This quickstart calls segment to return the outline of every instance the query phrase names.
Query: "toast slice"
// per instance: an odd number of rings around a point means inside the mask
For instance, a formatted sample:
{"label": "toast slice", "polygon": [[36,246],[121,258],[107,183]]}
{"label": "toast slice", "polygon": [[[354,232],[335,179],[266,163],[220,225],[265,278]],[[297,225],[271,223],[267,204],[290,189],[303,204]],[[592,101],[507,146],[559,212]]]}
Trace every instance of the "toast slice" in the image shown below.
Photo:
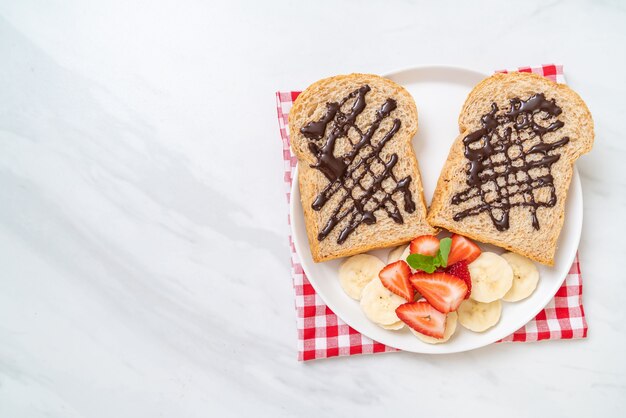
{"label": "toast slice", "polygon": [[564,220],[564,209],[575,160],[592,149],[594,137],[593,121],[590,112],[581,98],[566,85],[558,84],[538,75],[526,73],[494,74],[485,79],[471,91],[462,108],[459,119],[460,134],[453,143],[437,184],[428,216],[430,224],[480,241],[496,245],[550,266],[554,263],[557,242]]}
{"label": "toast slice", "polygon": [[413,150],[412,139],[417,130],[417,109],[412,97],[404,88],[389,80],[375,75],[351,74],[327,78],[314,83],[299,95],[289,114],[291,146],[298,159],[298,179],[307,233],[313,260],[319,262],[404,243],[418,235],[432,234],[436,231],[426,221],[426,209],[418,164]]}

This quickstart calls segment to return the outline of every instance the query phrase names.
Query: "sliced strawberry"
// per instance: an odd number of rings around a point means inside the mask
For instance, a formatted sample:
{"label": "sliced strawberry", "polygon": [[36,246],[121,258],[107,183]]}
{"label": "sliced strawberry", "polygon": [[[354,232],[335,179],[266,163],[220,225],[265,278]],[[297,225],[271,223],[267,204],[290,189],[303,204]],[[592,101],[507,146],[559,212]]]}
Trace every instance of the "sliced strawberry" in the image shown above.
{"label": "sliced strawberry", "polygon": [[466,295],[468,290],[467,286],[463,280],[450,274],[440,272],[431,274],[419,272],[414,274],[410,277],[410,281],[420,294],[434,307],[442,313],[447,313],[456,310]]}
{"label": "sliced strawberry", "polygon": [[470,273],[468,269],[468,263],[464,260],[455,263],[445,268],[443,271],[447,273],[455,276],[463,280],[467,286],[468,289],[464,299],[469,299],[471,292],[471,278]]}
{"label": "sliced strawberry", "polygon": [[399,306],[395,311],[399,319],[418,332],[436,338],[443,338],[445,330],[446,315],[435,309],[432,305],[425,301],[419,301],[417,302],[407,303]]}
{"label": "sliced strawberry", "polygon": [[410,246],[410,254],[418,254],[430,256],[435,256],[439,250],[439,240],[435,236],[429,235],[426,235],[417,237],[411,241]]}
{"label": "sliced strawberry", "polygon": [[481,253],[480,249],[472,240],[460,235],[455,234],[450,238],[452,239],[450,253],[449,253],[447,265],[452,265],[459,261],[464,260],[469,264],[475,260]]}
{"label": "sliced strawberry", "polygon": [[415,291],[409,280],[411,273],[411,269],[405,261],[399,260],[386,266],[379,272],[379,277],[383,285],[392,292],[404,298],[410,302],[414,300]]}

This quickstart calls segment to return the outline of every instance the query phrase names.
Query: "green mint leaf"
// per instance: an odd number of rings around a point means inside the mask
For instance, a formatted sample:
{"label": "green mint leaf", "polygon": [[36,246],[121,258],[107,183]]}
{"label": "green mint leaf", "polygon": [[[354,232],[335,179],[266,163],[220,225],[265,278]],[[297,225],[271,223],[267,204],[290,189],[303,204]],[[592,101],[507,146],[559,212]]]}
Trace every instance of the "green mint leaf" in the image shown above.
{"label": "green mint leaf", "polygon": [[427,273],[432,273],[439,267],[447,267],[447,263],[452,241],[450,238],[445,238],[441,240],[439,250],[436,256],[430,256],[419,254],[410,254],[406,259],[407,263],[414,269],[423,271]]}
{"label": "green mint leaf", "polygon": [[434,265],[429,265],[431,266],[426,266],[423,271],[424,271],[429,274],[434,272],[436,270],[436,266]]}
{"label": "green mint leaf", "polygon": [[452,241],[451,238],[444,238],[440,240],[440,244],[439,251],[437,257],[439,259],[440,263],[439,265],[443,267],[447,267],[448,257],[450,252],[451,246]]}
{"label": "green mint leaf", "polygon": [[440,251],[438,252],[436,256],[434,258],[433,264],[437,267],[442,266],[443,262]]}
{"label": "green mint leaf", "polygon": [[407,263],[414,269],[423,271],[427,273],[433,273],[436,269],[435,261],[435,257],[418,254],[410,254],[406,259]]}

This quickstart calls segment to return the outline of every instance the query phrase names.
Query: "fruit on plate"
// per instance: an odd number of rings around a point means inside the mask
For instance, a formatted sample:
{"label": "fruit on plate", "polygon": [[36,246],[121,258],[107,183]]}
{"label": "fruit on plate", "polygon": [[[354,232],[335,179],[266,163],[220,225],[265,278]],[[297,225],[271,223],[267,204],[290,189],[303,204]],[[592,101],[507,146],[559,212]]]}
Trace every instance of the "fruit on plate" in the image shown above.
{"label": "fruit on plate", "polygon": [[448,265],[452,265],[459,261],[464,260],[469,264],[473,262],[481,253],[480,248],[471,240],[463,236],[454,233],[451,238],[452,242],[448,259]]}
{"label": "fruit on plate", "polygon": [[531,260],[513,253],[506,253],[501,256],[491,252],[482,252],[478,246],[468,238],[455,234],[450,238],[439,239],[430,235],[418,236],[408,244],[391,249],[387,257],[387,266],[375,256],[363,254],[350,257],[341,265],[339,273],[341,286],[350,297],[360,301],[360,305],[367,318],[382,328],[388,330],[400,330],[406,325],[415,336],[425,343],[434,344],[447,342],[457,329],[457,323],[474,332],[483,332],[497,324],[502,314],[502,300],[511,302],[521,300],[531,295],[537,285],[539,277],[538,269]]}
{"label": "fruit on plate", "polygon": [[372,279],[377,278],[380,271],[385,265],[380,259],[374,256],[366,254],[359,254],[349,258],[340,266],[339,273],[339,277],[341,286],[347,295],[356,300],[360,300],[362,292],[366,285],[372,281]]}
{"label": "fruit on plate", "polygon": [[422,334],[432,337],[442,339],[444,337],[446,322],[446,315],[440,312],[431,305],[425,299],[420,301],[403,304],[397,307],[396,312],[398,318],[399,318],[412,329]]}
{"label": "fruit on plate", "polygon": [[409,280],[411,273],[411,269],[405,261],[399,260],[385,266],[380,272],[379,275],[380,280],[385,287],[392,292],[402,297],[409,302],[413,301],[415,294],[415,290]]}
{"label": "fruit on plate", "polygon": [[430,256],[435,256],[439,250],[439,240],[435,236],[429,235],[423,235],[425,236],[420,236],[413,239],[410,244],[410,254],[420,254]]}
{"label": "fruit on plate", "polygon": [[443,271],[449,274],[456,276],[464,281],[468,288],[467,292],[464,299],[469,299],[471,292],[471,276],[469,271],[467,262],[465,260],[461,260],[443,269]]}
{"label": "fruit on plate", "polygon": [[396,261],[401,259],[405,261],[406,257],[402,258],[401,257],[405,250],[409,248],[409,246],[400,246],[390,250],[390,251],[387,258],[387,263],[389,264]]}
{"label": "fruit on plate", "polygon": [[468,288],[463,280],[450,274],[442,272],[438,272],[430,274],[419,272],[410,276],[410,282],[417,290],[434,308],[443,313],[447,313],[456,310],[467,294]]}
{"label": "fruit on plate", "polygon": [[539,278],[539,273],[535,264],[529,259],[520,255],[511,252],[501,255],[509,264],[513,271],[513,282],[511,287],[508,292],[504,295],[502,299],[508,302],[514,302],[522,300],[531,295],[537,286]]}
{"label": "fruit on plate", "polygon": [[411,328],[409,328],[412,333],[423,342],[431,344],[436,344],[443,343],[449,340],[451,336],[455,333],[457,326],[457,320],[458,316],[456,312],[451,312],[446,316],[445,325],[445,329],[444,333],[443,338],[436,338],[429,336],[423,334]]}
{"label": "fruit on plate", "polygon": [[500,318],[502,309],[502,305],[499,299],[489,303],[484,303],[476,301],[472,299],[467,299],[462,302],[457,311],[458,316],[458,320],[463,327],[475,332],[482,332],[496,325]]}
{"label": "fruit on plate", "polygon": [[468,265],[472,283],[472,289],[470,297],[476,301],[487,303],[500,299],[508,292],[512,285],[513,279],[513,270],[507,261],[499,255],[491,252],[484,252]]}
{"label": "fruit on plate", "polygon": [[389,330],[398,330],[402,329],[405,325],[404,322],[400,321],[397,322],[393,324],[387,325],[378,324],[381,328]]}
{"label": "fruit on plate", "polygon": [[363,290],[360,305],[366,316],[373,322],[379,325],[385,325],[390,326],[397,323],[400,319],[396,314],[396,308],[405,303],[405,299],[395,294],[384,287],[381,281],[376,277],[367,284]]}

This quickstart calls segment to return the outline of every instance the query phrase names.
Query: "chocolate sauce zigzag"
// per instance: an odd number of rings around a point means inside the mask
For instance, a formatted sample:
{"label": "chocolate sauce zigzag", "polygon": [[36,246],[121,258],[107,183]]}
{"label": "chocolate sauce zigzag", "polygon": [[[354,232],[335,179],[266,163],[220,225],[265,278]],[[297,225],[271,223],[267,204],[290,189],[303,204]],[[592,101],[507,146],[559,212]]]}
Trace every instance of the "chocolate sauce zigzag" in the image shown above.
{"label": "chocolate sauce zigzag", "polygon": [[[509,215],[511,208],[520,206],[529,208],[533,226],[536,230],[540,229],[537,213],[538,208],[555,206],[557,197],[555,192],[554,179],[551,173],[551,166],[560,159],[560,154],[550,153],[568,143],[570,138],[566,137],[551,143],[544,142],[543,137],[546,133],[558,131],[564,124],[558,119],[546,126],[539,124],[535,119],[538,114],[545,113],[543,121],[558,117],[563,112],[554,99],[549,101],[542,93],[537,93],[524,101],[517,98],[510,100],[510,110],[498,115],[499,107],[493,102],[491,111],[481,117],[482,128],[470,133],[463,139],[465,156],[469,162],[467,172],[467,182],[468,188],[454,195],[451,204],[458,205],[480,196],[480,203],[454,214],[455,222],[487,211],[495,227],[500,231],[509,230]],[[542,188],[548,188],[551,196],[545,201],[537,201],[533,192]],[[524,151],[524,144],[536,138],[540,139],[538,143]],[[544,174],[531,176],[532,169],[544,170]],[[504,161],[494,161],[495,155],[501,155]],[[494,185],[493,191],[485,190],[485,186]],[[522,197],[516,202],[510,201],[517,196]],[[495,192],[495,198],[488,198],[490,194]],[[522,139],[522,133],[527,134],[528,138]]]}
{"label": "chocolate sauce zigzag", "polygon": [[[402,224],[404,220],[393,197],[397,193],[402,193],[405,212],[412,213],[416,208],[410,189],[411,176],[398,180],[392,171],[398,160],[397,154],[390,155],[387,161],[383,161],[380,154],[384,147],[400,129],[401,121],[394,118],[392,127],[375,146],[371,141],[384,119],[388,117],[397,106],[397,102],[389,97],[377,111],[375,119],[370,126],[363,130],[356,125],[356,119],[363,112],[367,105],[365,96],[371,90],[369,85],[364,85],[339,101],[326,104],[326,112],[320,120],[307,123],[300,131],[309,140],[308,149],[316,158],[316,163],[310,166],[322,172],[329,182],[316,197],[311,206],[316,211],[320,211],[334,195],[342,189],[345,193],[318,234],[318,241],[325,239],[341,221],[349,217],[347,224],[340,232],[337,240],[337,244],[343,244],[354,230],[363,223],[367,225],[375,224],[376,220],[375,211],[383,209],[394,222]],[[338,139],[347,137],[351,128],[359,134],[359,141],[351,142],[352,149],[340,157],[335,157],[335,146]],[[384,168],[378,175],[371,170],[371,164],[377,160]],[[388,179],[393,180],[395,187],[388,192],[383,188],[382,183]],[[351,99],[355,100],[348,112],[344,113],[341,109]],[[364,186],[361,182],[368,173],[372,179],[370,186]],[[357,198],[353,193],[357,185],[364,193]],[[315,142],[323,139],[330,124],[330,129],[324,143],[319,145]]]}

